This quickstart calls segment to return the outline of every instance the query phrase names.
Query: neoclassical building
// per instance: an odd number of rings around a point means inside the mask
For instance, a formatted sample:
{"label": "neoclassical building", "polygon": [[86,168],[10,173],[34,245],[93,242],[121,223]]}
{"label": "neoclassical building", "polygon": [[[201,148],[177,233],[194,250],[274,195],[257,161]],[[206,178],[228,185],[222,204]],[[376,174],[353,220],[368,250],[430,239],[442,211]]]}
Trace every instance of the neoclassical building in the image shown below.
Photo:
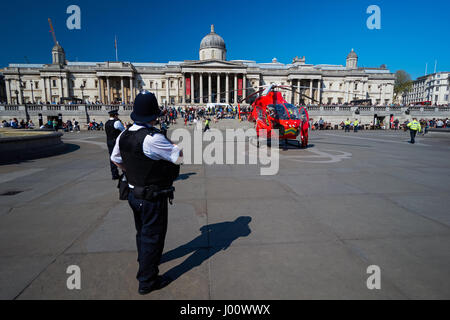
{"label": "neoclassical building", "polygon": [[342,104],[361,99],[371,99],[373,104],[382,105],[392,104],[395,75],[383,65],[377,68],[358,67],[358,57],[353,48],[347,57],[345,66],[324,64],[315,65],[306,63],[305,57],[295,57],[290,64],[279,63],[275,57],[270,63],[258,63],[248,60],[233,60],[229,62],[226,58],[227,50],[224,39],[216,33],[213,25],[210,32],[201,40],[198,60],[173,61],[166,63],[140,63],[119,61],[111,62],[67,62],[65,51],[58,43],[52,48],[52,64],[11,64],[0,71],[4,77],[6,96],[8,104],[41,103],[51,102],[60,103],[70,101],[111,103],[115,102],[132,103],[139,90],[144,89],[154,92],[161,104],[190,105],[204,105],[209,102],[236,104],[240,99],[257,90],[260,85],[275,83],[291,86],[293,91],[283,92],[285,99],[295,104],[318,104],[299,94],[299,91],[323,104]]}

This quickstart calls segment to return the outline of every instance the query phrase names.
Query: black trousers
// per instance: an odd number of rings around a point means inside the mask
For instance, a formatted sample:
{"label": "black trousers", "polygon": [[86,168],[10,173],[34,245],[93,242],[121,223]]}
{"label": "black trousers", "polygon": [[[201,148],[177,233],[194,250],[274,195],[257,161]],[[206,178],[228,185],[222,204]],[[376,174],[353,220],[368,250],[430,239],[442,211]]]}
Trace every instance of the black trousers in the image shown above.
{"label": "black trousers", "polygon": [[415,142],[415,138],[417,131],[415,130],[411,130],[410,128],[410,133],[411,141],[410,141],[413,145]]}
{"label": "black trousers", "polygon": [[161,198],[155,201],[140,200],[135,198],[132,190],[130,190],[128,201],[130,206],[133,210],[136,230],[136,242],[138,254],[139,269],[137,275],[140,287],[146,287],[151,286],[158,275],[159,271],[158,266],[160,262],[164,246],[165,238],[167,230],[168,212],[168,198]]}
{"label": "black trousers", "polygon": [[[113,178],[118,178],[119,176],[119,172],[117,167],[110,159],[110,166],[112,177]],[[109,156],[111,156],[113,149],[115,145],[115,141],[112,141],[108,140],[107,143],[109,154]]]}

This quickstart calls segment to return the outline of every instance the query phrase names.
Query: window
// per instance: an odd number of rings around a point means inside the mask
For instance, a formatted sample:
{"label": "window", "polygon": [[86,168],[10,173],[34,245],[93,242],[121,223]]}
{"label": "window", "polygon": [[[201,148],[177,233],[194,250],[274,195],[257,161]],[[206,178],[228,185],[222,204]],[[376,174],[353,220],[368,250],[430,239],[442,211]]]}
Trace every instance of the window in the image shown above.
{"label": "window", "polygon": [[149,87],[152,88],[153,88],[153,81],[150,81],[150,83]]}
{"label": "window", "polygon": [[39,89],[39,82],[37,81],[35,81],[35,88],[38,89]]}
{"label": "window", "polygon": [[95,84],[95,88],[98,88],[98,81],[96,79]]}
{"label": "window", "polygon": [[163,85],[160,87],[165,88],[165,81],[162,81],[161,85]]}
{"label": "window", "polygon": [[170,87],[173,88],[174,88],[174,81],[171,81],[170,83]]}
{"label": "window", "polygon": [[353,89],[358,90],[358,85],[359,84],[355,83],[355,88]]}
{"label": "window", "polygon": [[445,96],[444,100],[447,101],[449,101],[449,95],[445,95]]}
{"label": "window", "polygon": [[52,86],[55,87],[56,87],[56,80],[52,80]]}

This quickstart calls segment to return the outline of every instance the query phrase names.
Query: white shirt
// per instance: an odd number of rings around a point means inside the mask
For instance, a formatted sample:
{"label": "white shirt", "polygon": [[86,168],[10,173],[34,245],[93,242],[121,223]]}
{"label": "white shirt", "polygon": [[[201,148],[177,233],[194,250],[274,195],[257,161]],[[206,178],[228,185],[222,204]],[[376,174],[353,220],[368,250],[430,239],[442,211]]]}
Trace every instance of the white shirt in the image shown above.
{"label": "white shirt", "polygon": [[[114,123],[114,128],[117,130],[119,130],[123,132],[125,129],[121,121],[120,120],[116,120]],[[110,120],[114,120],[114,118],[110,118]]]}
{"label": "white shirt", "polygon": [[[157,133],[152,136],[147,134],[143,142],[143,151],[144,155],[153,160],[166,160],[176,164],[180,157],[180,148],[177,146],[169,142],[167,138],[161,134]],[[123,131],[116,140],[116,142],[110,158],[112,162],[113,161],[117,163],[122,163],[122,158],[120,152],[119,142]],[[134,124],[128,131],[137,131],[141,129],[145,127],[135,124]]]}

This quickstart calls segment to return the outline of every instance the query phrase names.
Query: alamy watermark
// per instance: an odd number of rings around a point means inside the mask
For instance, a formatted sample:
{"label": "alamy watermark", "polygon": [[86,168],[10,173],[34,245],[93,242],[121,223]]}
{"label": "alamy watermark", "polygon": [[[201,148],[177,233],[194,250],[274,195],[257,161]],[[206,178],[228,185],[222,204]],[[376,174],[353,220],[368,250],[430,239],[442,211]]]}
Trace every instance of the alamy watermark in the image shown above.
{"label": "alamy watermark", "polygon": [[71,275],[67,278],[66,283],[67,289],[72,290],[77,289],[75,290],[80,290],[81,288],[81,270],[79,266],[75,265],[71,265],[67,267],[66,272],[66,273]]}
{"label": "alamy watermark", "polygon": [[182,128],[175,129],[172,133],[170,138],[174,141],[179,141],[178,145],[183,151],[183,164],[204,164],[208,165],[219,164],[238,164],[261,165],[260,172],[261,175],[276,175],[279,170],[279,145],[278,130],[272,131],[271,145],[270,149],[263,144],[267,139],[267,133],[264,129],[260,131],[261,147],[258,147],[255,129],[225,129],[225,137],[221,130],[213,129],[203,132],[200,126],[192,131]]}
{"label": "alamy watermark", "polygon": [[71,15],[67,18],[66,23],[66,25],[69,30],[75,30],[73,29],[80,30],[81,28],[81,10],[79,6],[77,5],[71,5],[67,7],[66,13]]}
{"label": "alamy watermark", "polygon": [[366,22],[367,28],[371,30],[375,29],[380,30],[381,28],[381,10],[379,6],[375,5],[371,5],[367,8],[366,12],[367,14],[371,14],[368,18]]}
{"label": "alamy watermark", "polygon": [[367,274],[370,274],[366,282],[366,285],[369,290],[373,290],[375,289],[380,290],[381,288],[381,270],[379,266],[375,265],[371,265],[367,267]]}

